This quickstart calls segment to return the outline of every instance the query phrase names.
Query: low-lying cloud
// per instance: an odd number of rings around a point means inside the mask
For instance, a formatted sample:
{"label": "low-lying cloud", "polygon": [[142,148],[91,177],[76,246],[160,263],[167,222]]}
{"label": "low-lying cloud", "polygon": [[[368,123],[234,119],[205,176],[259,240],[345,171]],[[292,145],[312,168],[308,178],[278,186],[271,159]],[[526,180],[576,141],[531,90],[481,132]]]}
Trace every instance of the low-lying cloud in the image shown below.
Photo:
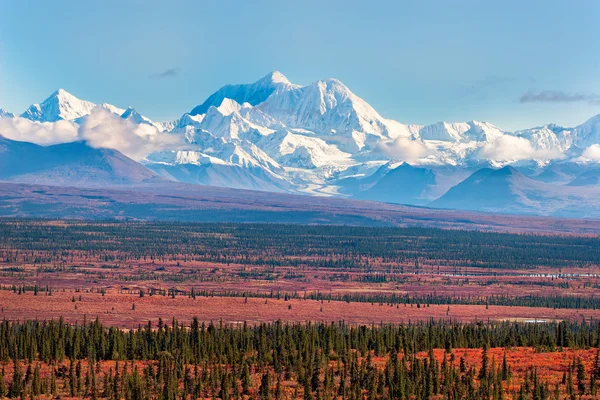
{"label": "low-lying cloud", "polygon": [[134,160],[140,161],[150,153],[163,150],[175,150],[184,144],[181,136],[160,132],[153,126],[145,124],[138,124],[102,109],[94,109],[91,114],[86,117],[79,129],[78,134],[79,139],[87,141],[91,147],[116,149]]}
{"label": "low-lying cloud", "polygon": [[479,154],[481,158],[499,162],[508,163],[517,161],[534,159],[541,160],[548,160],[560,157],[560,153],[553,151],[536,149],[532,145],[530,141],[522,137],[507,135],[502,135],[493,142],[489,143],[482,147]]}
{"label": "low-lying cloud", "polygon": [[600,144],[593,144],[585,149],[582,153],[582,158],[593,161],[600,162]]}
{"label": "low-lying cloud", "polygon": [[571,93],[560,91],[547,90],[538,92],[530,91],[522,95],[519,100],[520,103],[562,103],[585,102],[592,104],[600,104],[600,95],[596,94],[575,93]]}
{"label": "low-lying cloud", "polygon": [[76,125],[68,121],[60,121],[52,123],[48,122],[43,123],[31,121],[29,119],[18,117],[12,118],[0,118],[0,135],[12,140],[20,141],[31,142],[41,145],[49,145],[74,141],[78,140],[78,129]]}
{"label": "low-lying cloud", "polygon": [[391,141],[382,141],[378,143],[377,148],[379,151],[394,160],[412,162],[417,161],[417,160],[430,154],[431,152],[422,141],[413,139],[406,137],[399,137]]}
{"label": "low-lying cloud", "polygon": [[172,135],[159,131],[153,126],[145,124],[138,124],[102,109],[96,107],[89,115],[84,118],[80,126],[68,121],[47,122],[43,123],[31,121],[22,117],[8,118],[0,118],[0,135],[12,140],[30,142],[41,145],[49,145],[83,140],[93,147],[114,149],[137,161],[141,160],[154,151],[181,149],[184,145],[183,138],[179,135]]}

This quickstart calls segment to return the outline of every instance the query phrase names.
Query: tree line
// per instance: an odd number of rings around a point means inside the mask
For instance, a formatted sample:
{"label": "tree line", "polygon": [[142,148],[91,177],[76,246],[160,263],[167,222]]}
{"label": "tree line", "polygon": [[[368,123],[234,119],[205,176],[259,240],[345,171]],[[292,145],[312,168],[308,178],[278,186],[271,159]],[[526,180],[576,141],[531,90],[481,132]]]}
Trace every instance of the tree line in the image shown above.
{"label": "tree line", "polygon": [[[42,394],[78,397],[120,399],[256,398],[265,399],[301,398],[308,399],[503,399],[509,396],[520,399],[545,399],[596,395],[600,366],[598,352],[592,370],[586,370],[581,360],[574,358],[558,384],[552,385],[533,368],[517,380],[508,361],[491,358],[488,353],[489,348],[535,347],[539,351],[556,351],[563,347],[588,348],[600,346],[599,324],[563,322],[538,324],[503,322],[461,324],[447,321],[433,321],[395,325],[354,326],[343,323],[288,324],[279,322],[250,325],[204,324],[194,318],[187,326],[173,319],[169,324],[161,320],[128,330],[104,326],[98,320],[69,325],[63,321],[0,322],[0,358],[3,367],[0,377],[0,395],[15,398],[37,397]],[[484,349],[477,365],[468,364],[456,349]],[[442,357],[435,357],[434,349],[444,349]],[[46,365],[50,371],[42,373]]]}
{"label": "tree line", "polygon": [[59,263],[65,260],[98,257],[107,262],[123,262],[127,260],[189,260],[274,266],[368,270],[375,266],[392,271],[413,272],[443,266],[453,268],[460,272],[467,268],[512,269],[535,268],[542,266],[555,268],[582,267],[600,264],[600,237],[587,237],[497,233],[426,228],[384,228],[337,226],[312,226],[269,224],[237,224],[150,222],[65,222],[54,224],[38,220],[17,220],[1,219],[0,224],[0,259],[7,263],[22,262],[38,264]]}

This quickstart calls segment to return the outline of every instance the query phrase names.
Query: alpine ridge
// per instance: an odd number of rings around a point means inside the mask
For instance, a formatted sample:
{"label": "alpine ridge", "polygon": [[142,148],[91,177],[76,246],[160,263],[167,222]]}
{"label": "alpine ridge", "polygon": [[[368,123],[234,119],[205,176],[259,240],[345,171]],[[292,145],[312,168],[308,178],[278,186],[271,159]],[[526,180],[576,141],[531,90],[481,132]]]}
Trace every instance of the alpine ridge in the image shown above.
{"label": "alpine ridge", "polygon": [[[223,86],[176,120],[165,122],[152,121],[132,107],[120,108],[107,103],[97,104],[80,99],[60,88],[40,104],[34,104],[19,116],[0,110],[0,133],[17,140],[20,130],[39,131],[40,143],[45,132],[59,122],[81,135],[86,127],[85,120],[93,115],[97,120],[100,110],[134,127],[135,145],[150,149],[142,161],[146,171],[166,179],[188,183],[245,189],[364,199],[396,203],[502,212],[544,213],[542,203],[549,200],[553,205],[547,213],[560,215],[578,213],[566,202],[579,201],[579,216],[600,215],[595,207],[600,189],[596,173],[600,166],[600,114],[575,127],[563,127],[553,124],[510,132],[485,121],[441,122],[424,126],[399,122],[383,117],[370,105],[337,79],[322,79],[304,86],[293,84],[280,72],[274,71],[252,83]],[[92,141],[95,145],[127,153],[133,145],[120,137],[111,137],[106,140]],[[30,120],[28,126],[19,120]]]}

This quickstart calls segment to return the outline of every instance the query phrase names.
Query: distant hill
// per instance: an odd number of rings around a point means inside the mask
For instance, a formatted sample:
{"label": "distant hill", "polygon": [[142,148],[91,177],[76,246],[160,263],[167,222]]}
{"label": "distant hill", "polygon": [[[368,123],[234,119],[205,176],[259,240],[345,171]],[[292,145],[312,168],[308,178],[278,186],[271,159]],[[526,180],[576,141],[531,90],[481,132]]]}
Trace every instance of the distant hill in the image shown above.
{"label": "distant hill", "polygon": [[150,170],[119,152],[111,149],[98,149],[90,147],[86,142],[76,142],[47,146],[40,146],[35,144],[15,141],[0,136],[0,179],[5,181],[57,185],[95,186],[126,185],[138,183],[149,183],[161,180]]}
{"label": "distant hill", "polygon": [[10,217],[83,219],[152,220],[200,222],[250,222],[371,226],[415,226],[435,228],[468,229],[508,232],[551,232],[600,235],[600,225],[597,220],[555,218],[547,217],[506,215],[466,211],[444,210],[355,200],[252,191],[168,182],[152,185],[139,185],[134,187],[88,188],[11,183],[0,182],[0,217]]}
{"label": "distant hill", "polygon": [[505,167],[497,170],[488,168],[480,169],[462,182],[450,189],[445,195],[429,204],[434,207],[457,209],[466,209],[491,212],[519,213],[543,215],[596,217],[600,214],[598,210],[600,191],[597,187],[586,190],[584,188],[555,185],[535,180],[526,176],[512,167]]}
{"label": "distant hill", "polygon": [[597,169],[589,170],[578,176],[574,180],[569,183],[569,186],[595,186],[600,187],[600,168]]}
{"label": "distant hill", "polygon": [[392,169],[380,180],[367,190],[358,193],[355,197],[361,199],[380,201],[393,203],[422,205],[428,203],[427,194],[428,190],[437,183],[435,173],[430,169],[419,167],[414,167],[405,163],[393,169]]}

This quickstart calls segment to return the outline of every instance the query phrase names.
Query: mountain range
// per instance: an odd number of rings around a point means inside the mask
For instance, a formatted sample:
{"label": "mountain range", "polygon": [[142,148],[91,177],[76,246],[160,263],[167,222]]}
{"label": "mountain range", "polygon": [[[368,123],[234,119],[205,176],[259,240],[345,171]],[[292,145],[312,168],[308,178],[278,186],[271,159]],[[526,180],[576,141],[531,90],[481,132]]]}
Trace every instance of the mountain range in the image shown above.
{"label": "mountain range", "polygon": [[97,104],[82,100],[60,88],[41,103],[32,105],[18,116],[0,109],[0,179],[5,181],[82,187],[147,185],[172,181],[239,189],[339,197],[442,208],[561,216],[600,217],[600,114],[571,129],[551,124],[509,133],[488,122],[474,121],[453,123],[443,122],[425,126],[401,123],[381,116],[375,109],[336,79],[321,80],[305,86],[293,84],[281,72],[275,71],[253,83],[224,86],[174,121],[156,122],[131,107],[121,108],[107,103]]}

